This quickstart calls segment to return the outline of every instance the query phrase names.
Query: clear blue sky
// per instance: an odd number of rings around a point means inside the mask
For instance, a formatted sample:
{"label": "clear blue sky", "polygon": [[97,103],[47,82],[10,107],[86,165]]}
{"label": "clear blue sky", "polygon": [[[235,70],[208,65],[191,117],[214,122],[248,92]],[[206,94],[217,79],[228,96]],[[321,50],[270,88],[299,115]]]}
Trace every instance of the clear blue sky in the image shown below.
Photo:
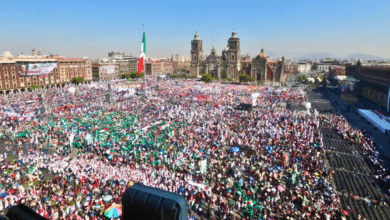
{"label": "clear blue sky", "polygon": [[320,52],[342,57],[356,53],[367,54],[390,58],[390,1],[348,0],[332,0],[272,1],[213,1],[157,1],[153,0],[143,1],[134,1],[114,0],[108,1],[92,0],[71,0],[61,1],[35,0],[33,1],[0,1],[0,52],[9,50],[15,55],[22,51],[29,55],[32,48],[42,48],[44,53],[59,54],[68,57],[77,57],[88,56],[94,58],[104,58],[111,51],[120,51],[138,56],[142,37],[142,24],[145,23],[145,27],[148,57],[169,57],[174,54],[190,55],[190,43],[197,30],[203,42],[205,54],[210,54],[212,44],[220,54],[232,32],[235,28],[241,40],[242,54],[257,55],[263,47],[267,53],[275,58],[283,55],[287,58],[293,58],[309,53]]}

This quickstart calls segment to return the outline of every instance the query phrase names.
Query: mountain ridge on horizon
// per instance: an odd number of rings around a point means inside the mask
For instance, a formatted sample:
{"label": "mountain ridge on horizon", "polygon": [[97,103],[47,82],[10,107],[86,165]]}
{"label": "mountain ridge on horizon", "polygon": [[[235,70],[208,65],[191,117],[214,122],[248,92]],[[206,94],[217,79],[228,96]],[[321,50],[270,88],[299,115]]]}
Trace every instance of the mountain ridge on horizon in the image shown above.
{"label": "mountain ridge on horizon", "polygon": [[317,60],[329,58],[333,59],[344,60],[356,60],[360,59],[364,61],[373,60],[389,60],[388,58],[384,58],[377,56],[372,55],[355,53],[345,57],[339,57],[333,56],[327,53],[310,53],[294,58],[297,60]]}

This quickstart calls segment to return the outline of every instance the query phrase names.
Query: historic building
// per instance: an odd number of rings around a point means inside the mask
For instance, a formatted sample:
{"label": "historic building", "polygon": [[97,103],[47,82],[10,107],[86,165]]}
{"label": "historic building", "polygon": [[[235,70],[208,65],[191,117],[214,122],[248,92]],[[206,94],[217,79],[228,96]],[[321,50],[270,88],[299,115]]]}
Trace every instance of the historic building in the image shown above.
{"label": "historic building", "polygon": [[233,30],[231,38],[229,38],[227,47],[222,51],[222,66],[223,68],[221,74],[222,74],[221,78],[230,78],[234,79],[238,78],[239,74],[241,70],[241,55],[240,44],[240,40],[237,36],[237,34],[236,30]]}
{"label": "historic building", "polygon": [[86,82],[91,81],[92,79],[92,70],[90,60],[83,58],[64,58],[57,55],[52,55],[48,56],[44,55],[37,55],[35,54],[31,56],[21,55],[14,57],[5,53],[0,60],[0,94],[4,93],[25,91],[33,85],[38,85],[44,88],[61,87],[70,83],[73,77],[83,77]]}
{"label": "historic building", "polygon": [[201,41],[197,32],[196,33],[193,40],[191,42],[191,54],[190,73],[193,75],[199,76],[201,73],[201,64],[203,60],[203,56],[202,39]]}
{"label": "historic building", "polygon": [[172,74],[175,72],[175,68],[178,66],[177,63],[178,62],[166,61],[152,61],[150,62],[146,62],[145,65],[145,74],[148,75],[155,75],[155,76],[159,75]]}
{"label": "historic building", "polygon": [[346,70],[346,76],[353,76],[359,80],[360,80],[357,87],[357,92],[360,97],[363,97],[387,109],[388,103],[388,97],[390,82],[390,67],[374,66],[362,66],[360,61],[355,65],[347,65]]}
{"label": "historic building", "polygon": [[102,81],[109,80],[118,79],[121,77],[119,64],[112,61],[108,59],[101,59],[103,60],[99,60],[92,63],[92,72],[93,80],[96,81]]}
{"label": "historic building", "polygon": [[252,58],[251,71],[251,77],[253,77],[256,81],[260,81],[263,82],[267,85],[284,85],[286,81],[287,77],[287,75],[284,70],[284,63],[285,61],[283,56],[282,59],[281,59],[277,61],[273,61],[269,59],[269,57],[265,54],[264,49],[261,49],[261,53],[253,59]]}
{"label": "historic building", "polygon": [[211,74],[211,75],[217,79],[221,79],[221,67],[222,61],[221,57],[217,55],[216,49],[213,47],[209,56],[207,56],[205,61],[202,64],[202,72]]}
{"label": "historic building", "polygon": [[130,73],[134,71],[137,71],[138,66],[138,62],[139,58],[131,56],[132,55],[129,56],[122,52],[111,52],[109,53],[108,54],[109,58],[108,58],[111,62],[119,65],[119,70],[120,74],[125,74]]}
{"label": "historic building", "polygon": [[209,56],[204,59],[203,52],[203,43],[200,39],[198,33],[196,33],[194,38],[191,42],[191,57],[190,74],[198,76],[202,73],[209,73],[215,77],[219,79],[224,78],[238,78],[239,73],[241,73],[241,59],[240,40],[237,35],[237,31],[233,30],[231,38],[229,38],[227,47],[222,51],[222,55],[218,56],[215,48],[212,48],[210,56]]}

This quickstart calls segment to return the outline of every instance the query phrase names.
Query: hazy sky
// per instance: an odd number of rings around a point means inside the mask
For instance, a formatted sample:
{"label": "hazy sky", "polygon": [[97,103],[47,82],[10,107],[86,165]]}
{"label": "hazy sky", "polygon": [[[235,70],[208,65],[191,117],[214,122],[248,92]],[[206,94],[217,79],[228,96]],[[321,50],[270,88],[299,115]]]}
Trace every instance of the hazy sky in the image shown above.
{"label": "hazy sky", "polygon": [[341,57],[356,53],[361,53],[390,58],[390,1],[350,0],[327,0],[277,1],[216,1],[160,1],[150,0],[146,1],[92,0],[73,0],[59,1],[36,0],[32,1],[0,1],[0,53],[9,49],[14,56],[21,52],[29,55],[32,48],[41,48],[44,54],[58,54],[68,57],[79,57],[104,58],[111,51],[121,51],[138,57],[142,38],[142,24],[145,23],[147,48],[146,53],[147,57],[169,57],[173,54],[181,54],[190,57],[190,43],[197,30],[203,42],[204,52],[207,56],[214,45],[219,55],[226,45],[232,31],[236,29],[241,40],[241,53],[253,56],[259,53],[262,48],[275,58],[284,55],[287,59],[314,52],[322,52]]}

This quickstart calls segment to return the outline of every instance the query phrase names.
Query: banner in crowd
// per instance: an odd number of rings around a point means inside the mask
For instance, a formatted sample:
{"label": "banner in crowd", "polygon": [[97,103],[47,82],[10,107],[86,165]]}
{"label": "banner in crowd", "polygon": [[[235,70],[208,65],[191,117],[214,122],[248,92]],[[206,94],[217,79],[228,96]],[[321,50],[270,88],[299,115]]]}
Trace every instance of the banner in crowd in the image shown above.
{"label": "banner in crowd", "polygon": [[19,67],[19,75],[22,76],[45,76],[49,74],[57,67],[57,63],[28,63],[26,64],[20,64]]}
{"label": "banner in crowd", "polygon": [[204,159],[200,161],[200,169],[201,167],[200,172],[203,174],[205,174],[207,170],[207,159]]}
{"label": "banner in crowd", "polygon": [[103,69],[103,73],[106,75],[110,75],[115,73],[115,66],[113,65],[106,65],[108,66],[104,66]]}

